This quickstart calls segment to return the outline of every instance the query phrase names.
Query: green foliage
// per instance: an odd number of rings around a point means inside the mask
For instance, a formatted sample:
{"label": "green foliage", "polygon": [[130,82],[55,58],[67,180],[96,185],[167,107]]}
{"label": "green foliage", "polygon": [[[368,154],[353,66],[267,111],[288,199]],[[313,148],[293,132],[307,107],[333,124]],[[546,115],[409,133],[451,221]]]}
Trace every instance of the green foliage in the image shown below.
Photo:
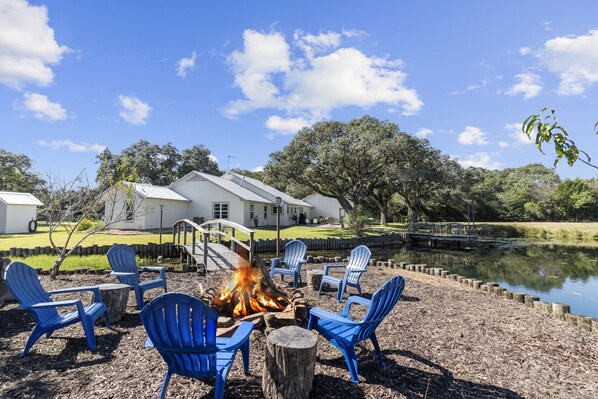
{"label": "green foliage", "polygon": [[[541,145],[552,142],[556,155],[554,166],[564,157],[569,165],[571,166],[578,160],[587,165],[598,169],[598,166],[592,164],[590,156],[584,151],[579,149],[576,145],[574,141],[570,139],[566,128],[558,124],[554,109],[546,107],[541,110],[540,113],[531,115],[524,121],[522,128],[523,132],[531,139],[534,140],[539,151],[544,153]],[[598,129],[598,123],[595,123],[594,129]]]}
{"label": "green foliage", "polygon": [[103,226],[103,221],[94,221],[90,216],[86,216],[86,217],[82,219],[75,229],[78,231],[85,231]]}
{"label": "green foliage", "polygon": [[210,152],[204,145],[195,145],[181,152],[170,143],[161,146],[151,143],[146,140],[141,140],[122,150],[120,154],[113,154],[108,148],[97,156],[98,170],[96,176],[96,180],[101,187],[106,188],[112,186],[111,181],[123,181],[127,177],[134,174],[137,182],[166,186],[188,173],[195,170],[212,174],[219,174],[218,165],[210,156]]}
{"label": "green foliage", "polygon": [[347,228],[350,233],[358,237],[362,237],[365,235],[366,229],[369,223],[368,216],[363,211],[360,207],[356,207],[347,214],[346,219]]}
{"label": "green foliage", "polygon": [[0,149],[0,191],[23,192],[34,193],[40,190],[44,181],[40,178],[31,170],[32,164],[32,160],[27,156],[23,154],[14,154]]}

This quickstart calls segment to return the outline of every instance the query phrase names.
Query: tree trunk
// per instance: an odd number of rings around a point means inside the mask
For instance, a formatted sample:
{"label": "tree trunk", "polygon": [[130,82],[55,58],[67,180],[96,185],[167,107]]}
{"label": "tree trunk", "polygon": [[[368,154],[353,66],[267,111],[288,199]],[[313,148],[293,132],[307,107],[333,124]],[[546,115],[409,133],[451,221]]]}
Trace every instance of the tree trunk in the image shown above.
{"label": "tree trunk", "polygon": [[268,335],[267,340],[266,354],[262,380],[262,387],[264,398],[271,399],[308,399],[312,386],[314,374],[317,348],[317,336],[312,332],[296,326],[287,326],[279,329]]}

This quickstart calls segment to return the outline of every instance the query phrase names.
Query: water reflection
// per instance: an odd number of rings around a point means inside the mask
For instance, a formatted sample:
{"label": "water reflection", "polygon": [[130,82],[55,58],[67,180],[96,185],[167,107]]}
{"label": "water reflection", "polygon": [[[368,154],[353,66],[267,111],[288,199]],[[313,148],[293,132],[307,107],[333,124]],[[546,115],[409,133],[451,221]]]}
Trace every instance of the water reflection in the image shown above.
{"label": "water reflection", "polygon": [[460,275],[485,281],[496,281],[509,290],[524,292],[540,296],[542,301],[562,302],[570,304],[574,313],[585,314],[598,317],[598,248],[584,248],[561,245],[542,245],[517,241],[480,243],[477,250],[472,252],[437,250],[376,248],[372,250],[374,259],[393,259],[410,263],[425,263],[435,267],[442,267]]}

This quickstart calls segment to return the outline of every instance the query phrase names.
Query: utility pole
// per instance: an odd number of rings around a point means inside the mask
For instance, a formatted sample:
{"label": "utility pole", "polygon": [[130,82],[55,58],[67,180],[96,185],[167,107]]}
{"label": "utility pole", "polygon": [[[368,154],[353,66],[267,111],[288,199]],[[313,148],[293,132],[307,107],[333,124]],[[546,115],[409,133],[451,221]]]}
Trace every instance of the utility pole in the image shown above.
{"label": "utility pole", "polygon": [[234,156],[228,155],[227,162],[227,173],[229,173],[230,169],[230,159],[232,158],[236,158],[236,156]]}

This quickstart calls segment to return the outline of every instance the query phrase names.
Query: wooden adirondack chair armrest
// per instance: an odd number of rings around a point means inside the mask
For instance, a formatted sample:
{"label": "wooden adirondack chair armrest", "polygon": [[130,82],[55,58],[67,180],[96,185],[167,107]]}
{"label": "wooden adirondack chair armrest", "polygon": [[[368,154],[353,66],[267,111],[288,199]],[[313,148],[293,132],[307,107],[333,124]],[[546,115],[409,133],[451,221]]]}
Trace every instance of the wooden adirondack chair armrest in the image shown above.
{"label": "wooden adirondack chair armrest", "polygon": [[318,307],[310,309],[310,325],[312,316],[313,317],[324,320],[328,321],[332,321],[347,325],[357,325],[361,323],[353,321],[349,318],[328,311]]}
{"label": "wooden adirondack chair armrest", "polygon": [[282,257],[278,257],[276,258],[272,258],[270,261],[271,268],[276,268],[278,263],[281,259],[283,259]]}
{"label": "wooden adirondack chair armrest", "polygon": [[75,300],[56,301],[48,302],[43,302],[31,305],[24,307],[24,309],[37,309],[57,307],[74,306],[78,306],[80,303],[82,307],[82,303],[81,300]]}
{"label": "wooden adirondack chair armrest", "polygon": [[236,351],[248,338],[254,327],[253,323],[245,321],[243,321],[226,344],[227,345],[221,346],[217,345],[219,351]]}
{"label": "wooden adirondack chair armrest", "polygon": [[343,312],[339,313],[339,315],[347,317],[348,316],[350,311],[351,305],[356,304],[358,304],[369,308],[371,305],[371,300],[360,296],[355,295],[351,295],[347,300]]}
{"label": "wooden adirondack chair armrest", "polygon": [[329,269],[338,268],[346,268],[346,265],[341,265],[329,264],[324,266],[324,275],[328,275],[328,271]]}
{"label": "wooden adirondack chair armrest", "polygon": [[160,273],[160,277],[161,279],[165,279],[166,277],[165,273],[166,269],[165,267],[159,266],[145,266],[140,269],[143,271],[151,271],[156,272],[156,271]]}
{"label": "wooden adirondack chair armrest", "polygon": [[307,263],[307,260],[303,259],[299,261],[299,264],[302,265]]}

